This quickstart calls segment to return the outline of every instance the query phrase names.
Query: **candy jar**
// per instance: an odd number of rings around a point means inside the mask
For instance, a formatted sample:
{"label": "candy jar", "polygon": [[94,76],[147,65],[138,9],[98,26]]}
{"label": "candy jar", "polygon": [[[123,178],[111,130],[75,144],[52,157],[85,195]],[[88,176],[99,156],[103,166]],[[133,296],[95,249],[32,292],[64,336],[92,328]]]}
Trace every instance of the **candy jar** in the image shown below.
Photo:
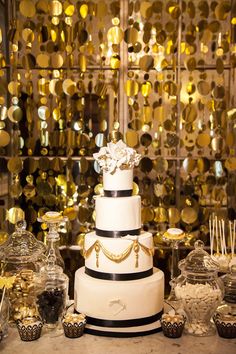
{"label": "candy jar", "polygon": [[34,235],[30,232],[26,230],[26,222],[23,220],[17,223],[15,228],[15,232],[10,235],[7,241],[0,246],[1,272],[3,276],[3,274],[6,276],[16,274],[22,270],[31,270],[37,273],[45,262],[45,258],[44,254],[46,249],[44,244],[36,239]]}
{"label": "candy jar", "polygon": [[225,292],[224,297],[224,301],[230,308],[230,312],[234,315],[236,316],[236,264],[235,264],[231,266],[230,271],[229,273],[221,277],[222,281],[223,279],[224,286],[224,290]]}
{"label": "candy jar", "polygon": [[220,306],[217,308],[216,312],[213,317],[214,322],[216,326],[219,336],[225,338],[236,338],[236,264],[233,264],[230,268],[229,273],[221,277],[224,284],[224,291],[225,289],[224,299]]}
{"label": "candy jar", "polygon": [[48,244],[46,254],[46,266],[41,269],[41,276],[44,281],[44,287],[37,297],[38,311],[45,325],[48,329],[52,329],[56,327],[63,316],[66,304],[69,283],[69,279],[63,272],[63,261],[60,255],[57,244],[60,239],[57,229],[60,223],[66,221],[67,219],[57,212],[48,212],[38,221],[46,222],[49,228],[47,236]]}
{"label": "candy jar", "polygon": [[37,291],[40,291],[41,283],[40,270],[45,264],[45,258],[44,254],[46,249],[44,244],[36,239],[32,233],[26,230],[26,221],[21,221],[16,224],[16,229],[5,243],[0,246],[1,272],[0,278],[6,283],[11,282],[11,289],[8,289],[8,294],[10,302],[10,320],[20,320],[26,317],[37,315],[37,308],[35,300],[36,299]]}
{"label": "candy jar", "polygon": [[68,289],[69,278],[63,272],[62,268],[56,265],[49,264],[49,265],[45,267],[41,274],[44,279],[44,287],[37,297],[37,302],[39,314],[47,328],[52,329],[56,327],[64,314],[66,304]]}
{"label": "candy jar", "polygon": [[0,343],[2,339],[7,336],[8,332],[8,328],[9,312],[9,300],[7,294],[6,288],[5,286],[1,289],[0,287]]}
{"label": "candy jar", "polygon": [[187,317],[187,322],[185,326],[185,331],[190,334],[198,336],[206,336],[214,334],[215,330],[214,326],[211,322],[211,318],[217,307],[221,303],[223,296],[223,289],[220,281],[218,277],[218,272],[219,268],[218,263],[212,260],[209,254],[203,249],[205,244],[201,241],[196,241],[194,245],[195,249],[183,260],[179,261],[179,268],[181,271],[181,275],[177,278],[175,290],[176,297],[181,300],[182,305]]}

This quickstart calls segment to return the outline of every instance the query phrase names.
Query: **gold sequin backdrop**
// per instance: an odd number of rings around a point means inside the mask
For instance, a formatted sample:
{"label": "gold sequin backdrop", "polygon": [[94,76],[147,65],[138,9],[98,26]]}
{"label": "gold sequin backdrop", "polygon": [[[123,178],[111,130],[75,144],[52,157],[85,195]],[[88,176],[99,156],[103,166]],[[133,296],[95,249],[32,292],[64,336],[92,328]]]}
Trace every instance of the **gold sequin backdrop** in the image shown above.
{"label": "gold sequin backdrop", "polygon": [[[101,193],[102,189],[99,168],[93,161],[92,154],[112,137],[118,138],[121,133],[128,145],[137,149],[142,153],[142,160],[135,172],[136,190],[142,195],[142,219],[144,228],[154,232],[156,243],[162,243],[161,232],[168,226],[179,226],[189,232],[189,243],[196,236],[208,240],[208,214],[213,211],[231,219],[236,217],[235,197],[236,193],[236,159],[235,155],[236,139],[235,73],[236,61],[236,1],[153,1],[126,0],[88,1],[30,0],[8,1],[0,1],[1,10],[0,53],[0,181],[1,206],[0,213],[0,229],[6,230],[6,219],[14,224],[24,213],[29,227],[40,239],[44,239],[45,225],[39,226],[36,218],[48,210],[62,210],[70,219],[69,233],[64,226],[61,230],[63,243],[68,246],[79,244],[84,234],[94,226],[93,195]],[[6,234],[1,230],[0,237],[4,239]]]}

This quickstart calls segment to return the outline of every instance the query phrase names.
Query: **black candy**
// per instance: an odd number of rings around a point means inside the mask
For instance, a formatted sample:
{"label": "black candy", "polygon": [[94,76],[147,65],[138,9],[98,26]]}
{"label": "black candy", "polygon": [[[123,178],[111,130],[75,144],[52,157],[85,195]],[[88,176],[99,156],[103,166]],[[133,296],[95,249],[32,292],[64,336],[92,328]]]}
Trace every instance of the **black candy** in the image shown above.
{"label": "black candy", "polygon": [[64,299],[65,295],[63,290],[55,289],[51,290],[46,290],[39,294],[37,298],[38,309],[41,317],[44,322],[49,324],[53,324],[57,322],[59,318],[62,313],[64,305]]}

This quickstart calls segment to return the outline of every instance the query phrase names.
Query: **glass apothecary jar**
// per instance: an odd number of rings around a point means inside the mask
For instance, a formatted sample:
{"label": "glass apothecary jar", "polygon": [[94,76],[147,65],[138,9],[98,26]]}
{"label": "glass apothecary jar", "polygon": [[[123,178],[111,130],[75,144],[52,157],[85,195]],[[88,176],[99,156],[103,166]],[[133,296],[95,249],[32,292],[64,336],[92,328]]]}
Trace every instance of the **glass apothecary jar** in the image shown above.
{"label": "glass apothecary jar", "polygon": [[195,249],[189,253],[189,254],[185,259],[180,261],[178,265],[181,271],[181,275],[176,280],[175,292],[177,299],[181,300],[181,303],[187,317],[187,321],[185,327],[185,331],[190,334],[198,336],[207,336],[215,333],[215,329],[213,323],[211,322],[211,318],[217,307],[221,302],[223,298],[223,286],[221,281],[218,277],[218,272],[219,268],[218,263],[212,260],[209,254],[203,249],[205,244],[201,241],[196,241],[194,245]]}
{"label": "glass apothecary jar", "polygon": [[231,266],[229,273],[221,277],[222,280],[224,284],[224,303],[228,305],[229,311],[232,315],[236,316],[236,264],[235,264]]}
{"label": "glass apothecary jar", "polygon": [[47,224],[49,229],[47,236],[46,266],[41,271],[41,276],[44,281],[44,289],[37,297],[38,311],[46,327],[52,329],[56,327],[64,314],[69,286],[69,279],[66,274],[63,273],[63,268],[64,264],[59,252],[59,248],[57,247],[57,243],[60,239],[58,228],[61,223],[67,221],[67,217],[62,216],[60,212],[50,211],[40,218],[38,220]]}
{"label": "glass apothecary jar", "polygon": [[37,296],[37,301],[38,311],[45,325],[48,329],[52,329],[56,327],[61,319],[63,317],[66,305],[68,291],[69,279],[65,273],[64,275],[62,268],[56,265],[48,265],[42,270],[41,276],[44,280],[44,287],[41,292]]}
{"label": "glass apothecary jar", "polygon": [[9,276],[16,274],[22,270],[31,270],[35,272],[39,272],[41,268],[45,263],[45,254],[46,248],[44,244],[36,239],[34,235],[30,232],[26,230],[26,222],[23,220],[17,223],[15,227],[15,231],[9,237],[7,241],[0,246],[1,271],[2,275]]}
{"label": "glass apothecary jar", "polygon": [[5,287],[2,290],[0,287],[0,343],[2,339],[7,336],[8,332],[8,328],[9,312],[9,301]]}
{"label": "glass apothecary jar", "polygon": [[40,273],[40,269],[45,266],[46,257],[44,256],[46,249],[43,243],[37,240],[32,233],[26,230],[26,221],[21,221],[16,224],[16,230],[12,233],[7,241],[3,244],[0,247],[1,272],[0,277],[7,281],[9,280],[12,284],[10,289],[8,289],[8,294],[10,302],[10,319],[15,321],[20,320],[26,317],[37,315],[36,296],[42,285]]}

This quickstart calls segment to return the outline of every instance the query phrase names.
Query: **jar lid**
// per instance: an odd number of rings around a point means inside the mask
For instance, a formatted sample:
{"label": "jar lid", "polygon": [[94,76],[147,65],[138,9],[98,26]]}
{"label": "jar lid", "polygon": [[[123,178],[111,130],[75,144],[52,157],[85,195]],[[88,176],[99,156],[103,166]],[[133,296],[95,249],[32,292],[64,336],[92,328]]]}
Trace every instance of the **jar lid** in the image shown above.
{"label": "jar lid", "polygon": [[45,245],[41,242],[37,240],[35,236],[30,232],[26,230],[26,222],[23,220],[17,223],[15,227],[15,231],[11,234],[6,242],[0,247],[0,251],[2,258],[4,262],[15,263],[21,263],[32,262],[36,260],[43,255],[46,249]]}
{"label": "jar lid", "polygon": [[180,270],[185,272],[187,273],[204,274],[208,273],[212,274],[217,272],[219,270],[219,266],[218,263],[213,260],[212,259],[208,253],[204,250],[204,243],[199,240],[194,243],[194,247],[195,249],[189,253],[187,257],[183,260],[180,261],[178,265]]}

